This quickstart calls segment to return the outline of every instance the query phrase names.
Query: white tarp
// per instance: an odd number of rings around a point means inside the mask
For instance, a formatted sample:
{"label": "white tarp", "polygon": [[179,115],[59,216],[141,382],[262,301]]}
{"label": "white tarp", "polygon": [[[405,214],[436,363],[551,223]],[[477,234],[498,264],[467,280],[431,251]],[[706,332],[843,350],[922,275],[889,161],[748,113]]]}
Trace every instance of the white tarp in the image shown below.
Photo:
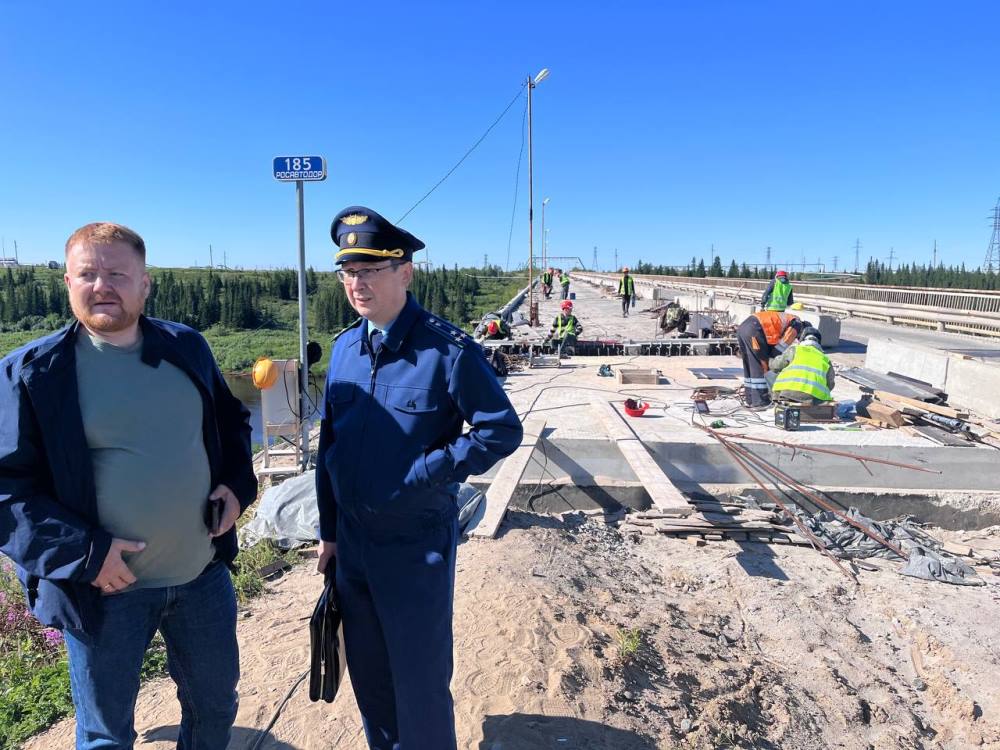
{"label": "white tarp", "polygon": [[[265,490],[254,517],[240,530],[240,544],[244,549],[264,539],[271,539],[280,549],[289,549],[313,543],[317,540],[319,520],[315,488],[315,471],[308,471]],[[458,494],[459,526],[464,534],[466,525],[483,498],[483,494],[469,483],[462,483]]]}

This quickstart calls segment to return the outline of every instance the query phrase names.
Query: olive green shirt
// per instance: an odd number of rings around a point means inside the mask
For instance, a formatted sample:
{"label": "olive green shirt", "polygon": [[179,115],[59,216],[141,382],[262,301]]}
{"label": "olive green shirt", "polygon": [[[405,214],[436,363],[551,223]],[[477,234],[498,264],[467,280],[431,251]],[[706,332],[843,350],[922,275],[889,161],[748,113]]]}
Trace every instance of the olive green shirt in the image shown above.
{"label": "olive green shirt", "polygon": [[133,589],[183,585],[197,577],[214,557],[214,549],[204,518],[211,481],[209,463],[202,432],[203,406],[198,388],[185,372],[163,360],[156,368],[141,362],[141,342],[126,348],[113,346],[91,336],[81,326],[76,343],[76,371],[81,414],[95,478],[98,515],[101,526],[115,537],[147,543],[144,551],[122,555],[137,580]]}

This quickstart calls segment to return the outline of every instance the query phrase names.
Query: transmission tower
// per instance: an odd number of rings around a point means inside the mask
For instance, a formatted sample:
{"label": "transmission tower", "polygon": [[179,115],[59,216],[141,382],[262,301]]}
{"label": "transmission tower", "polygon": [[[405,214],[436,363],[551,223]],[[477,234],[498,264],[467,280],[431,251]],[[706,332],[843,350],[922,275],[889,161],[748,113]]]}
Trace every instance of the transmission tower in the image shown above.
{"label": "transmission tower", "polygon": [[771,246],[766,246],[766,261],[765,265],[770,269],[771,263]]}
{"label": "transmission tower", "polygon": [[997,204],[993,209],[991,218],[993,222],[993,230],[983,266],[983,270],[988,273],[994,273],[1000,270],[1000,200],[999,198]]}
{"label": "transmission tower", "polygon": [[597,246],[593,246],[593,253],[592,270],[597,271],[598,267],[598,259]]}
{"label": "transmission tower", "polygon": [[859,237],[857,238],[854,246],[855,254],[854,272],[857,273],[859,270],[859,257],[861,245]]}
{"label": "transmission tower", "polygon": [[892,269],[893,262],[895,258],[894,248],[891,246],[888,262],[888,269],[891,273]]}
{"label": "transmission tower", "polygon": [[833,271],[836,272],[838,267],[839,256],[835,255],[834,255],[832,261],[833,259]]}

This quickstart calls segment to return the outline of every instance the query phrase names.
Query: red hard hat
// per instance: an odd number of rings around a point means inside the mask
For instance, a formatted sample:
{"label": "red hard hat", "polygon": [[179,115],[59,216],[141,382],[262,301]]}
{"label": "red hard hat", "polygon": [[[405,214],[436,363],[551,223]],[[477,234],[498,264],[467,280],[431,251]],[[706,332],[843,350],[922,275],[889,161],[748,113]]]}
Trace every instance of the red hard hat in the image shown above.
{"label": "red hard hat", "polygon": [[492,334],[496,334],[499,330],[499,326],[496,320],[489,320],[487,327],[488,332]]}
{"label": "red hard hat", "polygon": [[787,278],[788,274],[785,270],[778,270],[775,275],[778,276],[783,276]]}
{"label": "red hard hat", "polygon": [[572,309],[573,307],[573,303],[569,300],[564,300],[561,304],[561,309],[564,310]]}

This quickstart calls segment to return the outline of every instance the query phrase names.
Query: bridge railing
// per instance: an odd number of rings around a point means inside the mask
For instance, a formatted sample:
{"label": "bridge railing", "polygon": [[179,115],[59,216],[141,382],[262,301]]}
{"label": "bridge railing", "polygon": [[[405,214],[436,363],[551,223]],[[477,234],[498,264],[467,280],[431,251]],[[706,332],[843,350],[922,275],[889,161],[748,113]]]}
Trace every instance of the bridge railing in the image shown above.
{"label": "bridge railing", "polygon": [[[1000,336],[1000,292],[889,287],[869,285],[793,282],[795,300],[810,308],[841,313],[849,317],[855,315],[911,325],[983,335]],[[663,287],[698,292],[712,291],[721,296],[757,303],[769,281],[755,279],[706,278],[638,274],[634,276],[637,286]],[[573,272],[575,276],[606,287],[616,286],[619,275],[582,272]]]}

